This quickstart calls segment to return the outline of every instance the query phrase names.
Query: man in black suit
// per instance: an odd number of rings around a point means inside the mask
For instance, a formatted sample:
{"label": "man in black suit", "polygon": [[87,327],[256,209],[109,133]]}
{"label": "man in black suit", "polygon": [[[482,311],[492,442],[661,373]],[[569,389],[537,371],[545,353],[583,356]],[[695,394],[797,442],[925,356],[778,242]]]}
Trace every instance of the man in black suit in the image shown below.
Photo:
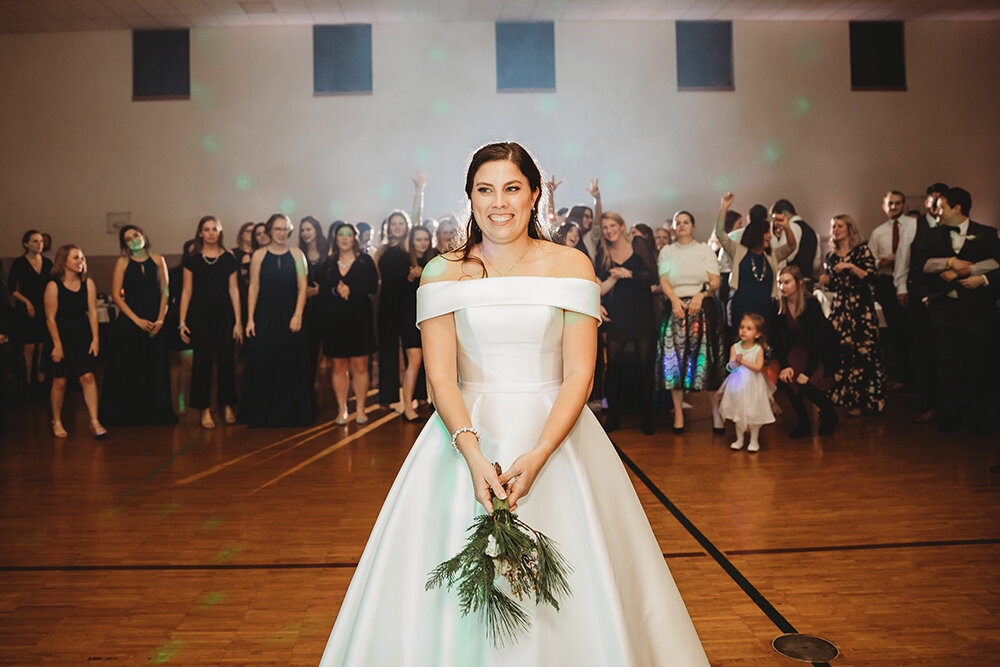
{"label": "man in black suit", "polygon": [[968,217],[972,204],[971,195],[963,188],[950,188],[940,196],[940,224],[931,230],[919,251],[916,263],[922,270],[924,292],[930,317],[933,339],[933,355],[942,387],[938,429],[946,433],[961,428],[961,393],[966,394],[970,427],[975,434],[989,435],[990,370],[993,364],[990,340],[997,316],[996,288],[1000,283],[1000,243],[996,229],[971,221]]}
{"label": "man in black suit", "polygon": [[[770,211],[772,223],[786,223],[797,241],[797,247],[787,259],[787,264],[793,264],[799,267],[802,274],[810,286],[816,275],[816,258],[818,246],[818,238],[812,227],[797,214],[795,206],[788,199],[779,199],[773,205]],[[781,224],[773,224],[771,232],[772,236],[771,245],[772,249],[787,243],[787,239],[782,238]]]}

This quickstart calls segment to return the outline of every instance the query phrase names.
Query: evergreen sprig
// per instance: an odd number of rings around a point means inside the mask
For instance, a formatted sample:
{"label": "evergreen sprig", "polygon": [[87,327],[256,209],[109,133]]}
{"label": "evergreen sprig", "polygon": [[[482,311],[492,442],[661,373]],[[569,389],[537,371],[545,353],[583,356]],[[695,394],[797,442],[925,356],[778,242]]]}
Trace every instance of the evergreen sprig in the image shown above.
{"label": "evergreen sprig", "polygon": [[[530,629],[530,619],[520,604],[526,596],[535,598],[536,604],[546,603],[559,611],[559,600],[571,594],[567,577],[572,568],[559,551],[554,541],[529,526],[510,511],[509,500],[496,498],[491,491],[493,513],[475,518],[469,529],[465,545],[457,555],[441,563],[431,571],[425,586],[426,590],[444,586],[449,590],[456,589],[462,614],[479,614],[495,647],[516,642],[519,634]],[[510,589],[510,596],[494,583],[498,577],[506,578]],[[497,474],[501,472],[499,464],[495,464]]]}

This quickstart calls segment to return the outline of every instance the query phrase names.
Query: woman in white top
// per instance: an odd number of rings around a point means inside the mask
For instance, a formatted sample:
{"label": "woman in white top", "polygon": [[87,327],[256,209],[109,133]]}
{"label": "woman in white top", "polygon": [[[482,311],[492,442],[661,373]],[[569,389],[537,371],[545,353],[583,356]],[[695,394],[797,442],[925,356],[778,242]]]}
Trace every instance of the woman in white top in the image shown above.
{"label": "woman in white top", "polygon": [[657,372],[658,388],[671,390],[674,407],[674,433],[684,433],[683,397],[685,391],[712,391],[713,429],[722,429],[724,425],[719,414],[714,392],[721,384],[727,359],[724,338],[724,323],[721,306],[715,295],[721,282],[718,259],[709,246],[694,239],[695,220],[691,213],[681,210],[672,217],[676,241],[660,250],[658,265],[661,289],[670,306],[665,312],[660,327]]}

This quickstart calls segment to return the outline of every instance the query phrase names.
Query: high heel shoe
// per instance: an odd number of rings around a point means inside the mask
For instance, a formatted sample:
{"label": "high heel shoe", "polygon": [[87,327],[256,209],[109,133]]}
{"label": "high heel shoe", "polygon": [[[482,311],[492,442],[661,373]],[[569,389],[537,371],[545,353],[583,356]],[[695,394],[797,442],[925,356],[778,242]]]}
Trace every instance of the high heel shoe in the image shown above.
{"label": "high heel shoe", "polygon": [[338,412],[338,416],[335,421],[335,424],[340,425],[346,425],[349,419],[348,414],[349,414],[346,407]]}
{"label": "high heel shoe", "polygon": [[89,423],[90,430],[94,436],[97,440],[103,439],[108,436],[108,431],[101,425],[99,421],[94,420]]}
{"label": "high heel shoe", "polygon": [[51,423],[52,432],[54,437],[59,438],[66,438],[68,434],[60,420],[52,420]]}

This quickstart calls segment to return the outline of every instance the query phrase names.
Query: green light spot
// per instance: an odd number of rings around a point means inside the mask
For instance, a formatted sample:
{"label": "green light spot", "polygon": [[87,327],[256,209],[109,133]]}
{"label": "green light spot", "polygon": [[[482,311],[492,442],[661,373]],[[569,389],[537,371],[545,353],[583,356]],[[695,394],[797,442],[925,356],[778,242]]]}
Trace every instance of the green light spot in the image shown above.
{"label": "green light spot", "polygon": [[291,198],[286,198],[281,201],[279,207],[279,211],[287,215],[292,216],[294,215],[296,207],[296,203],[295,199]]}
{"label": "green light spot", "polygon": [[213,90],[204,84],[197,82],[192,82],[190,88],[191,98],[198,104],[203,107],[210,107],[214,105],[215,99],[215,95]]}
{"label": "green light spot", "polygon": [[425,164],[429,161],[431,154],[430,148],[427,146],[419,146],[414,150],[413,155],[414,161],[419,164]]}
{"label": "green light spot", "polygon": [[277,645],[287,644],[296,640],[302,628],[302,622],[285,626],[285,627],[272,633],[265,641],[266,644]]}
{"label": "green light spot", "polygon": [[584,151],[581,142],[570,140],[563,143],[563,153],[570,158],[580,158],[583,154]]}
{"label": "green light spot", "polygon": [[168,503],[160,510],[160,514],[166,516],[175,514],[179,511],[181,507],[181,503]]}
{"label": "green light spot", "polygon": [[449,116],[451,112],[451,104],[449,101],[442,99],[437,99],[434,104],[434,110],[436,114],[440,116],[445,117]]}
{"label": "green light spot", "polygon": [[226,549],[222,550],[214,556],[214,562],[225,562],[230,560],[236,556],[243,548],[238,544],[234,544]]}
{"label": "green light spot", "polygon": [[672,202],[678,199],[679,195],[679,189],[675,186],[672,185],[663,187],[660,191],[660,195],[664,200],[668,202]]}
{"label": "green light spot", "polygon": [[332,201],[329,206],[328,209],[330,217],[335,220],[343,218],[346,206],[342,201]]}
{"label": "green light spot", "polygon": [[173,639],[167,641],[150,656],[149,661],[154,664],[162,664],[167,662],[173,658],[182,648],[185,643],[181,640]]}
{"label": "green light spot", "polygon": [[803,95],[794,98],[790,103],[790,112],[793,117],[800,118],[810,111],[812,104],[810,98]]}
{"label": "green light spot", "polygon": [[177,401],[178,405],[178,412],[182,413],[186,412],[186,398],[185,393],[182,391],[178,393],[178,397]]}
{"label": "green light spot", "polygon": [[213,515],[203,522],[202,526],[202,530],[212,530],[217,527],[223,523],[224,519],[221,515]]}
{"label": "green light spot", "polygon": [[442,47],[433,47],[429,50],[428,54],[431,61],[437,63],[445,63],[447,60],[447,51]]}
{"label": "green light spot", "polygon": [[25,536],[24,540],[24,544],[30,546],[35,545],[39,543],[44,532],[42,529],[38,529],[29,534]]}
{"label": "green light spot", "polygon": [[772,141],[767,143],[762,150],[762,159],[766,162],[775,162],[780,159],[782,153],[780,147],[777,143]]}
{"label": "green light spot", "polygon": [[626,180],[624,173],[617,171],[610,171],[605,177],[601,179],[601,186],[611,190],[616,190],[621,188],[625,184]]}
{"label": "green light spot", "polygon": [[716,190],[723,193],[731,191],[732,187],[731,178],[727,175],[724,174],[719,176],[715,180],[714,185]]}
{"label": "green light spot", "polygon": [[250,175],[245,173],[241,173],[236,176],[235,183],[237,189],[241,190],[246,191],[250,189],[252,185],[252,180]]}
{"label": "green light spot", "polygon": [[383,183],[378,186],[378,195],[380,199],[385,200],[390,200],[394,197],[395,191],[395,186],[391,183]]}
{"label": "green light spot", "polygon": [[822,51],[822,40],[816,37],[810,37],[797,42],[792,48],[792,56],[794,61],[801,67],[807,67],[813,65],[818,59]]}
{"label": "green light spot", "polygon": [[543,94],[538,97],[538,109],[543,112],[548,113],[554,112],[557,108],[557,100],[555,94]]}
{"label": "green light spot", "polygon": [[107,520],[111,519],[117,516],[120,512],[121,508],[118,506],[113,506],[103,511],[100,515],[102,519]]}
{"label": "green light spot", "polygon": [[224,151],[225,147],[223,139],[217,135],[210,133],[206,133],[201,140],[202,147],[206,152],[217,155],[221,155]]}
{"label": "green light spot", "polygon": [[201,598],[198,604],[199,608],[205,608],[217,605],[224,600],[227,595],[226,591],[215,591],[207,594]]}
{"label": "green light spot", "polygon": [[423,275],[430,279],[442,275],[447,267],[447,261],[443,258],[435,258],[427,263],[423,271]]}

